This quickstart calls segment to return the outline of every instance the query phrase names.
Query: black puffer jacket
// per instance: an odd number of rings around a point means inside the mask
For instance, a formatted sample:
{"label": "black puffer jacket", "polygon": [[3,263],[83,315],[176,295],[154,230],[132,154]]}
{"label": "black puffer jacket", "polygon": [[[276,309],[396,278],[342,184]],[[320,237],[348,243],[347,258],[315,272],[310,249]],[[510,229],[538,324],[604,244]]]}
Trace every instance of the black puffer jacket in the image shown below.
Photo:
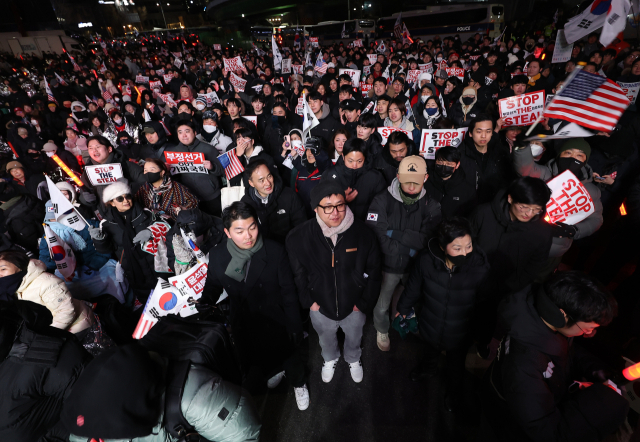
{"label": "black puffer jacket", "polygon": [[[500,347],[500,354],[488,371],[491,383],[491,392],[496,395],[496,403],[503,405],[502,409],[492,409],[492,413],[500,413],[499,421],[504,425],[500,430],[508,433],[509,440],[544,442],[564,442],[575,441],[594,442],[602,440],[620,426],[627,415],[628,405],[626,400],[593,376],[594,372],[605,368],[603,364],[578,346],[573,339],[553,331],[543,322],[536,309],[535,298],[540,286],[527,286],[519,292],[511,295],[500,305],[499,314],[508,331]],[[584,378],[593,383],[590,387],[569,394],[569,386],[575,381]]]}
{"label": "black puffer jacket", "polygon": [[477,244],[485,251],[491,265],[490,287],[498,298],[509,292],[519,290],[532,282],[548,259],[552,239],[550,226],[541,218],[524,223],[510,218],[506,192],[503,190],[496,195],[493,202],[480,205],[470,217],[472,227]]}
{"label": "black puffer jacket", "polygon": [[[369,209],[366,223],[375,232],[384,255],[383,272],[405,274],[413,257],[427,246],[427,242],[434,234],[436,227],[441,219],[440,204],[427,195],[425,189],[421,191],[420,198],[416,203],[409,205],[403,203],[400,194],[399,183],[396,178],[386,190],[375,197]],[[391,237],[386,233],[393,230]]]}
{"label": "black puffer jacket", "polygon": [[381,256],[379,247],[373,232],[365,226],[364,222],[355,219],[352,225],[344,233],[339,235],[335,247],[330,239],[325,237],[317,219],[312,219],[297,227],[286,238],[286,246],[300,299],[303,308],[308,309],[316,302],[320,307],[320,314],[338,321],[350,315],[354,306],[365,313],[372,309],[379,295],[381,280]]}
{"label": "black puffer jacket", "polygon": [[325,145],[330,145],[332,141],[335,130],[340,129],[342,125],[339,120],[336,120],[331,114],[329,107],[329,105],[325,103],[323,106],[322,111],[323,111],[322,115],[319,119],[319,124],[310,131],[311,135],[316,137],[320,137],[324,139]]}
{"label": "black puffer jacket", "polygon": [[348,204],[353,212],[356,219],[363,221],[366,219],[368,209],[374,197],[385,189],[386,183],[383,175],[372,167],[373,161],[368,158],[362,168],[358,169],[351,169],[346,167],[341,156],[336,165],[323,173],[321,182],[328,180],[334,180],[345,190],[349,188],[357,190],[358,192],[357,196]]}
{"label": "black puffer jacket", "polygon": [[409,314],[411,308],[415,306],[422,300],[422,308],[419,315],[419,327],[421,336],[432,345],[444,350],[456,349],[468,343],[474,310],[478,302],[478,287],[487,275],[489,270],[489,262],[481,248],[474,244],[473,250],[463,265],[449,269],[445,264],[445,256],[435,237],[428,242],[428,247],[420,256],[418,261],[412,270],[404,290],[398,302],[397,309],[401,315]]}
{"label": "black puffer jacket", "polygon": [[458,168],[448,180],[444,180],[435,173],[431,173],[425,185],[425,189],[430,196],[432,198],[439,202],[441,206],[443,218],[447,219],[456,216],[467,217],[477,205],[476,190],[474,186],[466,180],[466,176],[463,168]]}
{"label": "black puffer jacket", "polygon": [[470,122],[480,114],[482,113],[482,110],[477,102],[473,106],[465,116],[464,111],[463,113],[462,105],[459,100],[455,100],[448,111],[448,116],[454,123],[456,128],[467,127],[469,126]]}
{"label": "black puffer jacket", "polygon": [[36,254],[38,253],[40,239],[44,233],[44,231],[42,223],[45,215],[45,207],[43,202],[33,195],[27,194],[23,194],[8,201],[0,207],[4,211],[5,225],[8,232],[14,243]]}
{"label": "black puffer jacket", "polygon": [[284,245],[287,234],[295,227],[302,224],[307,220],[304,207],[300,199],[294,190],[288,187],[283,187],[280,179],[276,176],[273,193],[269,197],[266,205],[262,203],[261,199],[257,196],[254,188],[250,187],[246,189],[246,193],[241,200],[255,208],[258,215],[259,227],[263,238],[273,240]]}
{"label": "black puffer jacket", "polygon": [[146,137],[143,139],[144,132],[140,138],[140,146],[137,152],[133,152],[136,159],[144,159],[148,158],[163,159],[164,157],[164,149],[170,145],[163,125],[157,121],[151,121],[143,124],[143,129],[147,127],[152,127],[158,136],[158,140],[155,144],[148,143],[144,144]]}
{"label": "black puffer jacket", "polygon": [[[390,185],[396,177],[398,168],[400,162],[395,160],[391,155],[389,149],[389,143],[382,147],[380,154],[375,156],[372,161],[372,167],[384,176],[386,184]],[[419,155],[418,149],[416,148],[414,143],[410,143],[408,147],[408,151],[406,156]]]}

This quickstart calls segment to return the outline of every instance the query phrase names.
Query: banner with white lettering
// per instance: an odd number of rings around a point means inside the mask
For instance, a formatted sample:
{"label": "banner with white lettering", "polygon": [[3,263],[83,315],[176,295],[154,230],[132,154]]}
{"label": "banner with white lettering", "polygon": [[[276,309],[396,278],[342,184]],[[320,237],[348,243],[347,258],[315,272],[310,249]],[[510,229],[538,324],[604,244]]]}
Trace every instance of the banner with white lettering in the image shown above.
{"label": "banner with white lettering", "polygon": [[556,223],[560,222],[571,225],[574,225],[585,219],[595,211],[594,203],[589,193],[579,179],[570,171],[567,170],[546,183],[552,191],[551,197],[547,205],[547,214],[551,223]]}
{"label": "banner with white lettering", "polygon": [[287,58],[282,60],[282,74],[290,74],[292,71],[291,66],[291,62],[292,60]]}
{"label": "banner with white lettering", "polygon": [[616,82],[618,83],[629,100],[631,104],[635,104],[640,88],[640,82],[627,83],[623,82]]}
{"label": "banner with white lettering", "polygon": [[231,71],[234,72],[237,70],[242,70],[244,67],[240,56],[236,56],[236,57],[230,59],[228,58],[223,58],[224,66],[227,71]]}
{"label": "banner with white lettering", "polygon": [[552,63],[562,63],[570,60],[574,44],[573,43],[569,44],[566,40],[564,32],[564,29],[558,29],[557,35],[552,58]]}
{"label": "banner with white lettering", "polygon": [[116,163],[109,163],[111,164],[95,165],[89,165],[85,166],[85,171],[90,182],[94,186],[102,186],[114,183],[119,179],[123,178],[122,164]]}
{"label": "banner with white lettering", "polygon": [[157,81],[150,81],[149,83],[149,87],[150,89],[159,88],[161,89],[162,87],[162,82],[159,80],[155,80]]}
{"label": "banner with white lettering", "polygon": [[229,80],[236,90],[240,92],[244,92],[246,87],[247,81],[245,80],[233,73],[230,74]]}
{"label": "banner with white lettering", "polygon": [[431,62],[424,64],[419,64],[418,66],[421,71],[432,74],[433,72],[433,63]]}
{"label": "banner with white lettering", "polygon": [[149,83],[149,77],[147,76],[137,75],[135,79],[135,82],[139,84]]}
{"label": "banner with white lettering", "polygon": [[399,128],[391,127],[378,127],[377,129],[382,138],[382,145],[386,145],[388,137],[390,136],[392,132],[397,131],[403,132],[404,133],[412,140],[413,140],[413,136],[411,132]]}
{"label": "banner with white lettering", "polygon": [[346,73],[347,74],[351,77],[353,87],[358,88],[360,84],[360,80],[361,72],[360,70],[348,69],[339,69],[339,74],[341,75]]}
{"label": "banner with white lettering", "polygon": [[173,74],[165,74],[163,75],[163,79],[165,83],[165,84],[169,84],[174,77],[173,78]]}
{"label": "banner with white lettering", "polygon": [[208,172],[203,164],[204,160],[204,154],[197,152],[164,152],[165,159],[171,175],[175,175],[185,173],[196,173],[207,174]]}
{"label": "banner with white lettering", "polygon": [[426,129],[422,130],[420,145],[420,154],[426,159],[435,159],[435,154],[438,149],[447,146],[459,146],[469,128],[461,128],[459,129]]}
{"label": "banner with white lettering", "polygon": [[503,127],[514,126],[527,126],[532,125],[541,114],[544,108],[545,102],[545,96],[544,91],[526,93],[522,95],[509,97],[498,101],[500,117],[505,121]]}
{"label": "banner with white lettering", "polygon": [[187,272],[168,278],[168,280],[178,291],[183,299],[187,300],[187,303],[180,312],[180,316],[185,317],[197,313],[195,309],[195,301],[201,298],[207,278],[208,264],[203,262],[193,267]]}
{"label": "banner with white lettering", "polygon": [[464,76],[465,72],[463,68],[458,68],[454,67],[450,68],[448,66],[445,70],[448,76],[448,77],[455,76],[462,81],[464,81]]}

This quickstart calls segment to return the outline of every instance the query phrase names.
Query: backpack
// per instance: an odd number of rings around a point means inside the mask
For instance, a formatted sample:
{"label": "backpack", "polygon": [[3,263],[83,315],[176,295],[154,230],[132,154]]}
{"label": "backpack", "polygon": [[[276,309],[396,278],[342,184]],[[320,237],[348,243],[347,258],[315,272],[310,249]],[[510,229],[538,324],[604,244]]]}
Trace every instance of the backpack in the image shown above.
{"label": "backpack", "polygon": [[156,352],[169,359],[165,400],[164,427],[170,435],[182,441],[201,441],[206,442],[184,418],[181,408],[181,402],[187,378],[191,364],[203,366],[215,372],[225,380],[241,385],[241,372],[235,355],[230,336],[224,324],[211,320],[197,320],[171,315],[160,319],[139,342],[149,350]]}

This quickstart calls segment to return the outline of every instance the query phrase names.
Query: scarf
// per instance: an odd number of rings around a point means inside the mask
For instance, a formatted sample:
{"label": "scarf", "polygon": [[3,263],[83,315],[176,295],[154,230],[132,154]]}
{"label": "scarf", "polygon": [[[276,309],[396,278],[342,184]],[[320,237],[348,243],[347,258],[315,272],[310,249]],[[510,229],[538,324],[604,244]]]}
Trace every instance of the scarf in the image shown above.
{"label": "scarf", "polygon": [[537,80],[539,80],[541,76],[541,74],[540,73],[535,76],[531,77],[528,77],[529,79],[528,85],[533,87],[534,86],[535,86]]}
{"label": "scarf", "polygon": [[15,294],[27,272],[26,270],[17,273],[0,278],[0,301],[7,301],[11,302],[16,300]]}
{"label": "scarf", "polygon": [[168,174],[164,175],[162,184],[157,189],[150,183],[145,183],[145,198],[149,203],[148,208],[155,212],[163,210],[171,206],[173,202],[173,192],[171,192],[174,183],[169,179]]}
{"label": "scarf", "polygon": [[57,222],[49,222],[48,225],[52,230],[59,238],[65,242],[75,251],[80,251],[84,250],[87,246],[86,242],[73,228],[69,227]]}
{"label": "scarf", "polygon": [[423,115],[426,120],[426,124],[428,128],[433,128],[438,118],[440,118],[440,111],[436,112],[433,116],[429,116],[429,114],[427,114],[426,110],[427,109],[423,110]]}
{"label": "scarf", "polygon": [[258,193],[257,189],[254,188],[250,195],[253,200],[259,204],[267,205],[269,201],[269,197],[272,195],[268,195],[266,196],[268,197],[264,198]]}
{"label": "scarf", "polygon": [[414,196],[410,196],[410,194],[406,194],[402,189],[401,184],[398,182],[399,191],[403,204],[407,205],[411,205],[417,202],[420,198],[422,192],[421,192]]}
{"label": "scarf", "polygon": [[[209,133],[204,130],[201,131],[200,134],[202,137],[204,139],[209,143],[211,144],[211,142],[217,134],[218,136],[219,130],[217,129],[213,132]],[[217,139],[215,144],[218,144]]]}
{"label": "scarf", "polygon": [[339,234],[343,233],[351,227],[354,221],[354,216],[350,208],[347,205],[345,217],[341,223],[341,224],[336,227],[330,227],[325,224],[316,212],[316,219],[318,223],[322,230],[324,236],[330,238],[335,247]]}
{"label": "scarf", "polygon": [[263,247],[263,240],[261,236],[258,236],[257,240],[253,247],[249,249],[241,249],[230,239],[227,240],[227,249],[231,255],[231,259],[225,271],[225,275],[241,283],[246,278],[246,264],[252,257],[256,253]]}

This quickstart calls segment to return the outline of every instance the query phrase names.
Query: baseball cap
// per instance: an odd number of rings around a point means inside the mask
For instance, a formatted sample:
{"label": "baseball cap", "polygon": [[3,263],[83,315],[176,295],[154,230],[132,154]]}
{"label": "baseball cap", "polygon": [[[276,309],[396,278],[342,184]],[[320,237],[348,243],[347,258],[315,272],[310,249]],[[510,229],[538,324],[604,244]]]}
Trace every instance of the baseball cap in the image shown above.
{"label": "baseball cap", "polygon": [[45,143],[42,150],[45,152],[53,152],[57,151],[57,146],[53,143],[48,143],[50,142],[46,143]]}
{"label": "baseball cap", "polygon": [[340,102],[339,107],[340,109],[347,110],[351,111],[360,109],[360,105],[361,104],[356,101],[351,99],[347,99]]}
{"label": "baseball cap", "polygon": [[147,126],[143,128],[143,133],[148,134],[156,133],[156,131],[153,127]]}
{"label": "baseball cap", "polygon": [[13,169],[20,168],[24,169],[24,167],[20,162],[16,161],[12,161],[6,164],[6,171],[9,172]]}
{"label": "baseball cap", "polygon": [[415,155],[404,158],[400,163],[398,170],[398,178],[400,183],[413,183],[422,184],[427,174],[426,162],[423,157]]}

